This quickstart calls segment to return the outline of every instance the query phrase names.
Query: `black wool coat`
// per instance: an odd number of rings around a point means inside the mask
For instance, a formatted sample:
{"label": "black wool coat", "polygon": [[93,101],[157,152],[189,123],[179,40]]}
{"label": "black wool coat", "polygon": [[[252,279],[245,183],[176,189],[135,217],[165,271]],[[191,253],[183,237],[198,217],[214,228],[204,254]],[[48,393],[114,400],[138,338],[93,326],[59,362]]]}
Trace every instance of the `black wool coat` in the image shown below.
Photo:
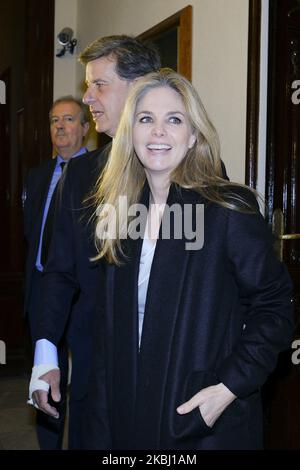
{"label": "black wool coat", "polygon": [[[276,365],[278,352],[289,346],[293,328],[291,304],[291,282],[286,269],[277,259],[273,251],[271,235],[262,216],[227,209],[205,200],[196,192],[177,188],[171,185],[167,205],[204,204],[204,246],[197,251],[185,250],[186,240],[172,238],[168,240],[159,238],[157,242],[149,281],[140,351],[138,345],[138,291],[137,284],[142,240],[128,240],[125,245],[129,260],[120,267],[109,265],[106,274],[106,294],[94,333],[95,345],[88,403],[87,424],[88,448],[135,449],[180,449],[257,449],[262,447],[262,415],[259,389]],[[222,382],[239,398],[230,404],[211,429],[206,425],[198,409],[181,416],[175,410],[201,389]],[[246,190],[242,195],[252,203],[254,197]],[[146,188],[141,202],[147,203],[150,194]]]}

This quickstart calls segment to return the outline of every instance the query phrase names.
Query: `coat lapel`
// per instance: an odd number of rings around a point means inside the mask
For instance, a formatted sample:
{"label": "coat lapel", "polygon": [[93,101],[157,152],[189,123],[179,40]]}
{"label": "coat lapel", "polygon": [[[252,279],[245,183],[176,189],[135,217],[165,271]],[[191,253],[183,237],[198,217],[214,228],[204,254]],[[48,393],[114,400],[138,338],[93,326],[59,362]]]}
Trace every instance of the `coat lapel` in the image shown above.
{"label": "coat lapel", "polygon": [[[160,232],[155,251],[148,288],[141,346],[140,360],[145,361],[144,357],[148,357],[153,349],[153,340],[155,340],[155,345],[156,354],[165,356],[168,352],[172,339],[172,333],[173,327],[176,321],[176,314],[182,294],[183,283],[189,258],[190,251],[186,249],[186,244],[189,240],[185,239],[184,230],[181,238],[177,239],[174,235],[175,231],[174,223],[171,219],[170,230],[170,239],[164,239],[162,235],[162,226]],[[180,208],[183,215],[184,204],[194,204],[199,201],[199,197],[189,191],[183,196],[182,192],[179,193],[174,185],[172,185],[168,196],[167,205],[170,207],[176,203]],[[158,338],[164,339],[160,344],[156,344]],[[157,347],[161,348],[158,353]],[[164,218],[168,215],[165,213]]]}
{"label": "coat lapel", "polygon": [[[158,436],[160,427],[165,385],[166,385],[168,365],[171,360],[171,350],[174,339],[176,320],[179,310],[189,257],[189,252],[186,248],[184,237],[179,239],[174,238],[174,224],[170,225],[170,239],[163,239],[161,228],[153,260],[147,294],[140,352],[138,352],[138,278],[140,257],[142,246],[142,239],[126,241],[126,252],[129,256],[129,261],[119,268],[115,269],[114,292],[114,345],[115,369],[118,382],[113,384],[113,392],[117,395],[114,404],[121,407],[113,415],[117,417],[115,425],[120,429],[120,423],[130,423],[130,428],[126,425],[119,435],[123,435],[123,441],[115,444],[127,448],[127,440],[132,443],[132,433],[134,429],[136,434],[137,449],[144,436],[142,430],[145,422],[154,429],[149,429],[148,436]],[[188,199],[172,185],[168,196],[167,205],[178,204],[183,212],[184,203],[192,203],[199,202],[199,196],[190,196],[191,192],[187,190]],[[148,206],[149,189],[147,184],[140,202]],[[158,442],[150,442],[148,448],[156,448]],[[153,416],[153,411],[157,409],[157,416]],[[151,400],[144,399],[151,396]]]}
{"label": "coat lapel", "polygon": [[[147,439],[156,437],[156,441],[149,442],[149,448],[157,449],[161,424],[164,395],[167,379],[167,373],[172,356],[172,345],[177,342],[174,337],[177,317],[180,307],[189,259],[190,251],[186,250],[186,240],[183,235],[179,240],[174,237],[175,230],[174,223],[170,223],[170,239],[162,239],[162,227],[157,244],[151,270],[146,303],[141,346],[138,368],[138,390],[137,397],[141,399],[137,402],[136,413],[136,439],[138,448],[143,448],[144,436],[142,432],[143,423],[147,422],[148,429]],[[170,189],[167,204],[170,208],[173,204],[178,204],[183,214],[184,203],[194,204],[199,201],[199,196],[189,191],[178,191],[173,184]]]}
{"label": "coat lapel", "polygon": [[[120,267],[114,269],[114,292],[115,292],[113,309],[114,313],[113,324],[114,322],[114,352],[115,380],[112,386],[114,398],[114,407],[119,407],[114,413],[116,420],[115,425],[119,428],[120,433],[123,437],[121,442],[116,442],[116,448],[127,448],[128,443],[132,442],[137,384],[138,344],[138,284],[139,264],[142,245],[142,238],[136,240],[128,239],[124,244],[125,252],[129,259]],[[148,204],[149,194],[149,190],[146,186],[142,198],[141,203]],[[120,429],[120,423],[124,423],[124,429]]]}
{"label": "coat lapel", "polygon": [[37,197],[36,198],[36,208],[33,213],[36,214],[37,219],[36,220],[35,238],[36,242],[35,244],[36,248],[34,255],[36,258],[38,247],[38,241],[40,237],[41,228],[44,211],[45,204],[49,189],[50,184],[57,159],[56,158],[49,160],[48,164],[44,166],[43,171],[37,179],[38,188],[36,192]]}
{"label": "coat lapel", "polygon": [[43,208],[44,208],[49,189],[50,184],[54,170],[54,169],[56,165],[57,158],[56,158],[49,160],[49,164],[45,169],[39,180],[40,190],[40,198],[38,202],[39,204],[39,211],[42,217],[43,215]]}

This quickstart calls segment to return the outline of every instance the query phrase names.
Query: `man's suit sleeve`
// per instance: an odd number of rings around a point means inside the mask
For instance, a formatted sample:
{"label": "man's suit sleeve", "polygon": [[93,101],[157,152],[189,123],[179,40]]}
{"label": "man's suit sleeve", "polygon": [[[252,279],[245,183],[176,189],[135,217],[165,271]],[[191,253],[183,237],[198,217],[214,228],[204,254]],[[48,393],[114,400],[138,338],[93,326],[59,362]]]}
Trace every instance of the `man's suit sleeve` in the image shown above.
{"label": "man's suit sleeve", "polygon": [[276,257],[272,245],[272,238],[265,221],[261,215],[246,214],[229,209],[227,232],[225,247],[228,257],[228,261],[240,291],[240,297],[247,301],[247,311],[243,333],[233,352],[225,360],[218,369],[217,374],[220,380],[238,397],[246,396],[253,392],[263,384],[276,365],[278,355],[280,351],[288,348],[292,337],[293,327],[293,320],[291,300],[292,292],[292,284],[286,268]]}
{"label": "man's suit sleeve", "polygon": [[35,340],[45,338],[57,345],[65,329],[71,309],[73,299],[79,287],[76,277],[76,270],[75,261],[76,257],[75,248],[75,239],[74,234],[76,229],[74,215],[74,210],[72,210],[72,173],[71,168],[66,171],[65,177],[60,179],[57,196],[53,232],[46,265],[44,270],[42,282],[42,298],[40,319]]}

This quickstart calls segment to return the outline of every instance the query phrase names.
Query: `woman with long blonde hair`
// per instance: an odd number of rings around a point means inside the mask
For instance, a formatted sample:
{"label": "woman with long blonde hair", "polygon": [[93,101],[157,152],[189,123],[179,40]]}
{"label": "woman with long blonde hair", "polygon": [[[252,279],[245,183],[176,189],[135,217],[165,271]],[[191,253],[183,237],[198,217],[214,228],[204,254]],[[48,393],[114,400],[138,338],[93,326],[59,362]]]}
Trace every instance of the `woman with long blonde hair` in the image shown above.
{"label": "woman with long blonde hair", "polygon": [[95,363],[91,380],[90,408],[88,422],[92,448],[101,448],[98,435],[109,434],[111,449],[256,449],[262,448],[262,429],[260,388],[275,366],[278,353],[289,345],[292,329],[290,280],[286,270],[273,253],[271,237],[260,213],[253,192],[245,186],[229,182],[223,177],[217,132],[210,121],[197,92],[188,80],[168,68],[138,79],[127,100],[107,165],[99,180],[96,195],[96,241],[99,259],[106,260],[106,293],[95,334]]}

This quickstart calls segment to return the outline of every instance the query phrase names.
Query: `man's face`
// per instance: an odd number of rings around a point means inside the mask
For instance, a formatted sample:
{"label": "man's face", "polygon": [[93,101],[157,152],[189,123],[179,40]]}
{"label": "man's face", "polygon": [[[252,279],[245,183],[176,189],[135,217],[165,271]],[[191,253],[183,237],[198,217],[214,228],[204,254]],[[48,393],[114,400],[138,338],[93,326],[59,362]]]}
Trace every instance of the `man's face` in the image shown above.
{"label": "man's face", "polygon": [[115,60],[107,57],[103,57],[87,63],[86,70],[86,79],[87,89],[83,97],[83,102],[89,106],[95,125],[97,132],[102,132],[112,137],[115,135],[119,122],[120,118],[132,81],[126,80],[119,77],[115,70]]}
{"label": "man's face", "polygon": [[60,155],[65,159],[70,159],[81,148],[84,136],[85,136],[89,128],[88,122],[82,125],[80,119],[80,109],[79,105],[73,102],[62,102],[57,104],[56,104],[52,110],[50,121],[50,132],[53,145],[58,153]]}

